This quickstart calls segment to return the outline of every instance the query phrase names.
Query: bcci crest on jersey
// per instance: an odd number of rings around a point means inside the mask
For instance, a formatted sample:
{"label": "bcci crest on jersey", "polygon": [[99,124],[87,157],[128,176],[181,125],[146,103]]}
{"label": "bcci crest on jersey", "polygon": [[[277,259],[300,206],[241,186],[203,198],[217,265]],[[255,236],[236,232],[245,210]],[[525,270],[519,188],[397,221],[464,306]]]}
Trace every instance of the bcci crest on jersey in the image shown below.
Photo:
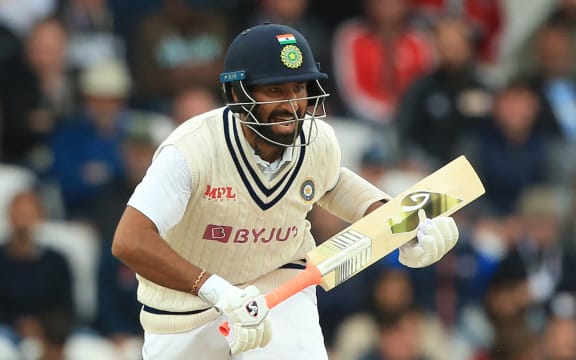
{"label": "bcci crest on jersey", "polygon": [[315,185],[313,181],[314,180],[307,179],[309,180],[304,181],[301,186],[300,191],[301,196],[304,200],[309,201],[313,200],[313,199],[315,195]]}

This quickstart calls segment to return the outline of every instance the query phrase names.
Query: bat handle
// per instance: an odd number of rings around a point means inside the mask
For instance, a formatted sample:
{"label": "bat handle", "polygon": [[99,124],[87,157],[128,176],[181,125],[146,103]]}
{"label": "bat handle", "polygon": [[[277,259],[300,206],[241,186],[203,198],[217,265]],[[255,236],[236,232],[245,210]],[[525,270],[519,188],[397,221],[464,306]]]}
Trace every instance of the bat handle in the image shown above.
{"label": "bat handle", "polygon": [[[322,275],[319,269],[315,265],[308,263],[303,271],[289,280],[265,295],[266,302],[269,309],[274,307],[286,299],[310,286],[322,284]],[[219,331],[223,336],[227,336],[229,334],[230,330],[228,322],[223,322],[219,327]]]}
{"label": "bat handle", "polygon": [[265,295],[268,308],[272,308],[274,307],[291,296],[301,291],[310,286],[322,284],[322,275],[319,269],[315,265],[308,263],[305,269],[289,280]]}

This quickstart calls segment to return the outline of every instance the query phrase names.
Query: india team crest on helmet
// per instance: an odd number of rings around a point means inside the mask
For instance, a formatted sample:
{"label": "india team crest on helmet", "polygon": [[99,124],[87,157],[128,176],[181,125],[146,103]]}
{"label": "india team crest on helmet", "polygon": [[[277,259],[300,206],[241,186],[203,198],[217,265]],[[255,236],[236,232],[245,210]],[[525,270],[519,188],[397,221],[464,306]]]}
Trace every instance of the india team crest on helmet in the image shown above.
{"label": "india team crest on helmet", "polygon": [[300,193],[303,199],[307,201],[311,201],[314,198],[315,194],[315,185],[313,181],[313,180],[308,179],[302,183],[300,190]]}
{"label": "india team crest on helmet", "polygon": [[293,45],[286,45],[282,50],[280,55],[283,64],[287,67],[293,69],[299,68],[303,62],[303,56],[301,50],[297,46]]}

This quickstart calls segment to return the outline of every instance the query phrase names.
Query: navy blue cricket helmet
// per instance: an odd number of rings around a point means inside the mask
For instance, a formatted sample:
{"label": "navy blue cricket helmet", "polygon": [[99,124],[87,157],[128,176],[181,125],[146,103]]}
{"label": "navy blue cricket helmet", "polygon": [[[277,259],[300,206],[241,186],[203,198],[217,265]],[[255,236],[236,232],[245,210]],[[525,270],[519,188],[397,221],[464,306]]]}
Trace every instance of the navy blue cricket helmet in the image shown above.
{"label": "navy blue cricket helmet", "polygon": [[[300,32],[290,26],[268,23],[246,29],[235,38],[229,47],[225,59],[224,70],[220,75],[225,104],[236,114],[248,114],[249,117],[241,120],[248,125],[267,125],[261,123],[252,112],[255,106],[262,103],[255,100],[250,93],[250,87],[256,85],[277,84],[289,82],[307,82],[308,97],[307,98],[310,109],[305,118],[296,118],[295,121],[313,120],[325,116],[324,100],[328,95],[321,86],[319,80],[325,79],[329,76],[319,70],[319,65],[314,59],[313,53],[307,41]],[[233,90],[238,100],[233,101]],[[257,133],[262,136],[258,131],[251,127]]]}
{"label": "navy blue cricket helmet", "polygon": [[254,85],[280,83],[292,81],[305,81],[328,78],[326,74],[319,71],[319,66],[315,61],[312,51],[307,41],[300,32],[289,26],[267,23],[246,29],[235,38],[229,47],[225,59],[224,70],[220,78],[221,82],[233,81],[240,76],[248,85]]}

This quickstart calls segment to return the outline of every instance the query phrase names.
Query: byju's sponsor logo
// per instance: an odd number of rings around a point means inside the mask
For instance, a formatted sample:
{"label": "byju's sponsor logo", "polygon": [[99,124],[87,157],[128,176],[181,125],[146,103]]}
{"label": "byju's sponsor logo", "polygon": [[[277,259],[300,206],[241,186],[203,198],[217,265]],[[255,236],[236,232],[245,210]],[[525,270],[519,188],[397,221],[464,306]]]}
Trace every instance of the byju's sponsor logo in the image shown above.
{"label": "byju's sponsor logo", "polygon": [[213,200],[232,200],[236,199],[236,195],[232,187],[228,186],[214,187],[207,185],[204,195],[204,197]]}
{"label": "byju's sponsor logo", "polygon": [[203,239],[208,240],[212,240],[224,243],[232,242],[235,243],[267,243],[274,241],[283,242],[297,237],[298,233],[298,227],[294,226],[284,227],[260,228],[251,228],[253,229],[243,228],[235,229],[229,226],[208,224],[204,232]]}
{"label": "byju's sponsor logo", "polygon": [[205,230],[203,237],[203,239],[209,240],[213,240],[225,243],[229,241],[232,230],[232,227],[228,226],[218,225],[208,225]]}

